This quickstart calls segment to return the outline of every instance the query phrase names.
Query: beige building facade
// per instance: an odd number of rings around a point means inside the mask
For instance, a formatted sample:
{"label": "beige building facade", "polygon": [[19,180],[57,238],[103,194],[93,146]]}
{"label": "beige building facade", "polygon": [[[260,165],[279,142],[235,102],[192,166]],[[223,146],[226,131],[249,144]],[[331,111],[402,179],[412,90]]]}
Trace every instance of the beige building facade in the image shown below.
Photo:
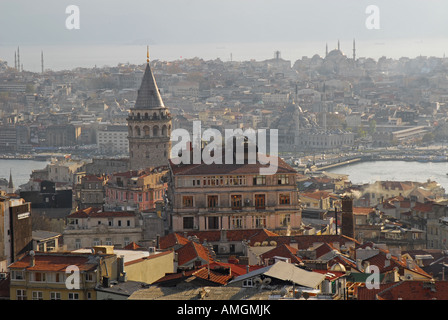
{"label": "beige building facade", "polygon": [[276,174],[270,175],[260,175],[259,164],[213,165],[171,165],[172,181],[171,195],[172,207],[171,219],[173,232],[196,230],[200,231],[213,230],[229,230],[265,228],[271,230],[299,230],[301,226],[301,210],[299,205],[295,170],[279,159],[279,167]]}
{"label": "beige building facade", "polygon": [[67,216],[67,226],[63,233],[64,245],[66,245],[68,250],[74,250],[82,248],[104,245],[113,246],[117,248],[122,248],[133,242],[139,242],[142,238],[142,230],[141,221],[138,215],[133,212],[122,211],[120,212],[104,212],[99,208],[89,208],[77,211]]}

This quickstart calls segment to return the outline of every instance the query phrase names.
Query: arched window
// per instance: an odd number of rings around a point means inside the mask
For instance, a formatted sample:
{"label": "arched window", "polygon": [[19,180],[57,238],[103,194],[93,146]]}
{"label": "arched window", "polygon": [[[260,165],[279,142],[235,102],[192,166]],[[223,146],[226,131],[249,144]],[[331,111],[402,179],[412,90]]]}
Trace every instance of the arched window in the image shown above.
{"label": "arched window", "polygon": [[150,135],[150,128],[148,126],[144,126],[143,129],[144,135],[145,137],[149,137]]}
{"label": "arched window", "polygon": [[153,129],[153,136],[156,137],[159,135],[159,128],[158,126],[154,126]]}
{"label": "arched window", "polygon": [[165,125],[162,126],[162,131],[161,135],[165,137],[166,135],[167,137],[167,126]]}
{"label": "arched window", "polygon": [[140,136],[141,135],[141,131],[139,127],[137,126],[136,125],[135,130],[136,136]]}

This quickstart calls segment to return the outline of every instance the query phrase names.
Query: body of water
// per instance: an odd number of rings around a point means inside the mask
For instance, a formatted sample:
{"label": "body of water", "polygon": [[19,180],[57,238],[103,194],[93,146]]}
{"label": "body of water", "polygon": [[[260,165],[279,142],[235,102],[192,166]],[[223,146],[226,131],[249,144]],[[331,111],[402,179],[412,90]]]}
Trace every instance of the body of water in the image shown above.
{"label": "body of water", "polygon": [[[448,192],[448,162],[437,162],[431,163],[399,161],[376,161],[372,162],[362,162],[327,170],[327,172],[339,173],[348,175],[353,184],[372,183],[379,180],[400,181],[409,181],[424,182],[430,179],[441,184],[444,189]],[[9,179],[9,173],[11,169],[15,189],[21,185],[27,183],[33,170],[46,168],[47,162],[43,161],[25,160],[6,160],[0,159],[0,178],[4,178]]]}
{"label": "body of water", "polygon": [[372,162],[361,162],[352,164],[345,166],[333,168],[327,171],[327,172],[347,174],[350,181],[355,184],[370,183],[387,180],[392,181],[406,181],[425,182],[429,179],[438,182],[448,193],[448,162],[419,162],[397,161],[374,161]]}
{"label": "body of water", "polygon": [[44,169],[48,163],[44,161],[24,160],[0,159],[0,178],[6,178],[9,182],[10,172],[11,170],[14,186],[15,190],[21,185],[27,183],[33,170],[38,169]]}
{"label": "body of water", "polygon": [[[316,41],[298,42],[240,43],[214,43],[192,44],[164,44],[150,45],[150,55],[152,60],[174,61],[180,59],[197,57],[206,60],[213,60],[218,58],[224,61],[248,61],[252,59],[259,61],[274,58],[274,51],[280,51],[281,58],[291,61],[291,64],[305,56],[311,57],[317,54],[324,58],[326,43],[321,41]],[[90,68],[108,66],[116,66],[120,63],[143,64],[146,60],[146,45],[44,45],[40,46],[32,45],[22,45],[18,44],[20,51],[20,60],[24,70],[35,72],[41,72],[41,52],[44,52],[44,68],[56,71],[73,69],[79,67]],[[448,38],[436,39],[423,39],[374,40],[368,41],[356,40],[356,49],[357,57],[372,58],[376,60],[383,56],[389,58],[398,59],[402,57],[414,58],[418,56],[432,56],[441,58],[448,50]],[[14,54],[17,50],[17,46],[0,46],[0,59],[7,61],[9,66],[14,67]],[[350,41],[341,41],[341,51],[351,58],[353,46],[351,38]],[[337,38],[333,43],[328,43],[328,50],[330,51],[337,48]]]}

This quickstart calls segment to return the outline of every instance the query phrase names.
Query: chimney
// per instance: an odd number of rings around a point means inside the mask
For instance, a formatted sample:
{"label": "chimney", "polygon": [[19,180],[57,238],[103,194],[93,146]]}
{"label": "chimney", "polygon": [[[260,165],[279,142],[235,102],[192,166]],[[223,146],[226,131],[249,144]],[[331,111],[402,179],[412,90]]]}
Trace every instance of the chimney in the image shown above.
{"label": "chimney", "polygon": [[124,268],[124,256],[122,255],[117,258],[117,278],[122,282],[124,282],[126,277],[125,276],[126,274]]}
{"label": "chimney", "polygon": [[30,251],[30,262],[29,267],[34,267],[35,265],[35,253],[34,251]]}
{"label": "chimney", "polygon": [[351,238],[354,238],[354,226],[353,205],[353,200],[352,198],[348,196],[344,196],[342,199],[342,210],[341,214],[342,216],[341,227],[342,231],[342,235],[344,235]]}

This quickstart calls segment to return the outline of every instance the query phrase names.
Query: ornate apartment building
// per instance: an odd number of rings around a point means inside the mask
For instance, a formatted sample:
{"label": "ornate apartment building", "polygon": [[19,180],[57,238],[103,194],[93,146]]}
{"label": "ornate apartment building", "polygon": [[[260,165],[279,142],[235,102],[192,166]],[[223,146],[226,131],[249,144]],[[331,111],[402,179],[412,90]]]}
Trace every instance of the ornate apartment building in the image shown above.
{"label": "ornate apartment building", "polygon": [[216,230],[236,230],[264,228],[278,232],[299,231],[301,227],[301,210],[299,204],[295,170],[279,158],[277,172],[272,175],[260,175],[260,169],[263,165],[258,162],[254,164],[182,164],[178,165],[170,162],[171,180],[171,187],[169,193],[171,204],[171,212],[172,232],[178,232]]}
{"label": "ornate apartment building", "polygon": [[130,111],[130,113],[127,119],[128,125],[128,132],[130,163],[130,169],[133,170],[143,169],[149,167],[157,167],[167,165],[170,153],[171,145],[170,137],[171,133],[171,116],[169,111],[165,106],[162,99],[152,71],[150,65],[148,56],[146,68],[134,107]]}

